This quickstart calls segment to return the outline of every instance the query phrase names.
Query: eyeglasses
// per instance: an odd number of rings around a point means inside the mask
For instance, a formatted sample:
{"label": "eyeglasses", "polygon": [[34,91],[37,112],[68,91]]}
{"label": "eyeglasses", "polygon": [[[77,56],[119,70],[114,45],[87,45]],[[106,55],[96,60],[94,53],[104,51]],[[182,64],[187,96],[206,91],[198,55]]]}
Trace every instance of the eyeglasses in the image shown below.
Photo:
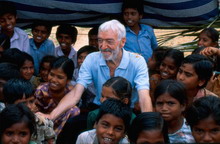
{"label": "eyeglasses", "polygon": [[98,43],[101,44],[105,41],[108,45],[114,45],[115,44],[115,40],[111,39],[102,39],[98,38]]}

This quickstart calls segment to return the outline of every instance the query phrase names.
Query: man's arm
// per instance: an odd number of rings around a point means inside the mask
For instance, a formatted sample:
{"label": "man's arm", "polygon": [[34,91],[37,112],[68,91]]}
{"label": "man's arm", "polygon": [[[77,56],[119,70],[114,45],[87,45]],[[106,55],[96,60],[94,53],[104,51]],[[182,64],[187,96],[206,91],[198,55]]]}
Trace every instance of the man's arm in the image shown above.
{"label": "man's arm", "polygon": [[70,91],[67,95],[65,95],[59,103],[57,107],[51,112],[49,118],[54,120],[55,119],[63,113],[69,109],[77,104],[81,97],[84,91],[84,86],[80,84],[77,84],[74,88],[74,89]]}
{"label": "man's arm", "polygon": [[141,110],[141,112],[152,112],[153,111],[152,102],[149,94],[149,90],[145,89],[140,89],[142,90],[138,90],[139,99],[139,103]]}

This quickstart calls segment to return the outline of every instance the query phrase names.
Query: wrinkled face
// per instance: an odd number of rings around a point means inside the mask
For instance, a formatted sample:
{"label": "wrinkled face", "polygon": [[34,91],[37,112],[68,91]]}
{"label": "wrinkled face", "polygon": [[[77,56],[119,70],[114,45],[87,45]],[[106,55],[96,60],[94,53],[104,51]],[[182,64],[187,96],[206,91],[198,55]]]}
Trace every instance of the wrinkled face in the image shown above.
{"label": "wrinkled face", "polygon": [[202,32],[199,36],[199,39],[197,43],[198,46],[209,47],[209,46],[216,47],[217,47],[217,43],[212,41],[212,39],[211,38],[207,36],[207,34],[203,32],[203,34]]}
{"label": "wrinkled face", "polygon": [[117,59],[119,55],[122,55],[122,47],[124,46],[125,42],[125,38],[122,38],[122,40],[118,40],[118,38],[117,33],[111,30],[107,30],[109,31],[103,31],[99,32],[98,36],[98,40],[99,48],[105,60],[113,60],[113,61]]}
{"label": "wrinkled face", "polygon": [[71,48],[71,46],[73,43],[71,36],[67,34],[58,34],[57,39],[59,43],[62,50],[65,51],[72,49]]}
{"label": "wrinkled face", "polygon": [[90,46],[94,46],[94,47],[98,48],[98,39],[97,35],[90,35],[89,38],[89,44]]}
{"label": "wrinkled face", "polygon": [[192,90],[198,88],[198,86],[202,86],[204,83],[204,81],[199,80],[198,76],[195,71],[192,64],[186,64],[188,63],[182,65],[182,67],[181,65],[177,74],[177,80],[182,82],[185,86],[187,90]]}
{"label": "wrinkled face", "polygon": [[105,100],[106,100],[110,98],[117,99],[119,100],[119,98],[111,87],[109,87],[103,86],[102,90],[102,94],[100,100],[102,104]]}
{"label": "wrinkled face", "polygon": [[185,106],[181,105],[178,100],[172,97],[167,93],[165,93],[161,95],[156,99],[156,111],[160,113],[161,113],[161,114],[164,119],[164,120],[169,122],[172,121],[177,120],[182,116],[182,112],[185,110]]}
{"label": "wrinkled face", "polygon": [[161,130],[150,130],[146,131],[148,130],[143,130],[143,132],[142,130],[138,136],[137,141],[136,143],[139,144],[163,144],[165,143],[163,133],[162,134]]}
{"label": "wrinkled face", "polygon": [[23,65],[20,69],[21,76],[25,79],[28,80],[30,80],[34,73],[34,65],[32,61],[26,60]]}
{"label": "wrinkled face", "polygon": [[79,67],[80,67],[88,54],[87,52],[84,52],[80,54],[78,58],[77,56],[77,62]]}
{"label": "wrinkled face", "polygon": [[59,68],[57,69],[51,69],[51,70],[48,77],[49,87],[50,90],[55,91],[60,91],[64,90],[66,85],[67,85],[68,81],[67,76],[63,71],[63,70]]}
{"label": "wrinkled face", "polygon": [[15,25],[16,25],[16,16],[12,14],[8,13],[6,14],[4,14],[4,15],[0,17],[0,23],[3,33],[4,31],[7,35],[7,33],[12,34],[13,34]]}
{"label": "wrinkled face", "polygon": [[32,31],[34,42],[38,44],[42,44],[49,36],[49,34],[46,27],[44,26],[36,26]]}
{"label": "wrinkled face", "polygon": [[42,63],[42,65],[40,71],[40,76],[43,80],[43,81],[47,82],[48,80],[48,75],[50,71],[51,67],[50,68],[50,63],[49,62],[46,62]]}
{"label": "wrinkled face", "polygon": [[199,121],[198,124],[194,125],[192,129],[192,134],[195,139],[196,142],[199,143],[220,143],[220,125],[218,125],[215,121],[212,116],[209,117]]}
{"label": "wrinkled face", "polygon": [[127,26],[128,25],[130,27],[132,27],[138,25],[140,19],[142,19],[142,15],[140,15],[138,11],[136,9],[130,8],[126,8],[123,13],[123,18]]}
{"label": "wrinkled face", "polygon": [[1,143],[4,144],[28,144],[30,140],[31,136],[30,130],[27,125],[23,122],[19,123],[16,123],[14,124],[10,127],[6,129],[5,130],[2,135],[1,139]]}
{"label": "wrinkled face", "polygon": [[174,59],[173,59],[170,57],[165,57],[163,61],[161,62],[160,69],[160,74],[162,79],[176,79],[176,75],[178,71],[178,68],[175,63]]}
{"label": "wrinkled face", "polygon": [[99,143],[100,144],[116,144],[124,137],[125,133],[125,127],[124,123],[122,119],[111,114],[104,114],[99,120],[96,126],[96,132]]}
{"label": "wrinkled face", "polygon": [[25,98],[21,99],[20,99],[16,101],[15,100],[15,104],[22,103],[24,103],[31,111],[35,113],[38,112],[38,109],[35,103],[36,101],[35,97],[33,96],[32,96],[28,98],[23,97]]}

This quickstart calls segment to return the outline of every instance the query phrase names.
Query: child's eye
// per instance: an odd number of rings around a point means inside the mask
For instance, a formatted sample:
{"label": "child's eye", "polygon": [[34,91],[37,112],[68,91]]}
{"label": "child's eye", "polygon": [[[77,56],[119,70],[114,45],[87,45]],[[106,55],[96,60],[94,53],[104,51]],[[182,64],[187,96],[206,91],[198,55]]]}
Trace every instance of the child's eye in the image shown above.
{"label": "child's eye", "polygon": [[161,102],[156,102],[157,107],[158,106],[162,106],[164,104]]}
{"label": "child's eye", "polygon": [[13,132],[11,131],[7,131],[5,134],[8,136],[12,136],[13,134]]}
{"label": "child's eye", "polygon": [[120,132],[124,129],[121,127],[117,127],[114,129],[118,132]]}
{"label": "child's eye", "polygon": [[195,127],[194,132],[200,135],[204,132],[202,129],[196,128]]}
{"label": "child's eye", "polygon": [[57,76],[57,78],[61,79],[65,79],[64,78],[63,76]]}
{"label": "child's eye", "polygon": [[167,102],[168,105],[171,106],[175,104],[174,102]]}
{"label": "child's eye", "polygon": [[109,127],[108,126],[108,124],[103,122],[103,123],[100,124],[105,128]]}
{"label": "child's eye", "polygon": [[25,132],[20,132],[20,136],[23,137],[24,137],[29,133]]}
{"label": "child's eye", "polygon": [[220,129],[216,128],[214,129],[213,130],[212,128],[211,133],[215,134],[220,132]]}

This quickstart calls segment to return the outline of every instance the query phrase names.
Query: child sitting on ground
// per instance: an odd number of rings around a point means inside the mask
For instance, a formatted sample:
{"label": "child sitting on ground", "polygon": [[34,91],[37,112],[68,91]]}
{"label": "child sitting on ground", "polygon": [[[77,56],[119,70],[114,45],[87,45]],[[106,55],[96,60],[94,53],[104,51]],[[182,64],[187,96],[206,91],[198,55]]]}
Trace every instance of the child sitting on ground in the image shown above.
{"label": "child sitting on ground", "polygon": [[107,99],[101,106],[98,115],[96,119],[96,124],[95,129],[87,131],[84,132],[79,135],[77,139],[76,144],[91,144],[98,143],[102,144],[105,143],[109,143],[120,144],[129,143],[128,140],[125,135],[128,130],[130,121],[131,119],[131,110],[128,105],[124,104],[121,100],[111,99]]}

